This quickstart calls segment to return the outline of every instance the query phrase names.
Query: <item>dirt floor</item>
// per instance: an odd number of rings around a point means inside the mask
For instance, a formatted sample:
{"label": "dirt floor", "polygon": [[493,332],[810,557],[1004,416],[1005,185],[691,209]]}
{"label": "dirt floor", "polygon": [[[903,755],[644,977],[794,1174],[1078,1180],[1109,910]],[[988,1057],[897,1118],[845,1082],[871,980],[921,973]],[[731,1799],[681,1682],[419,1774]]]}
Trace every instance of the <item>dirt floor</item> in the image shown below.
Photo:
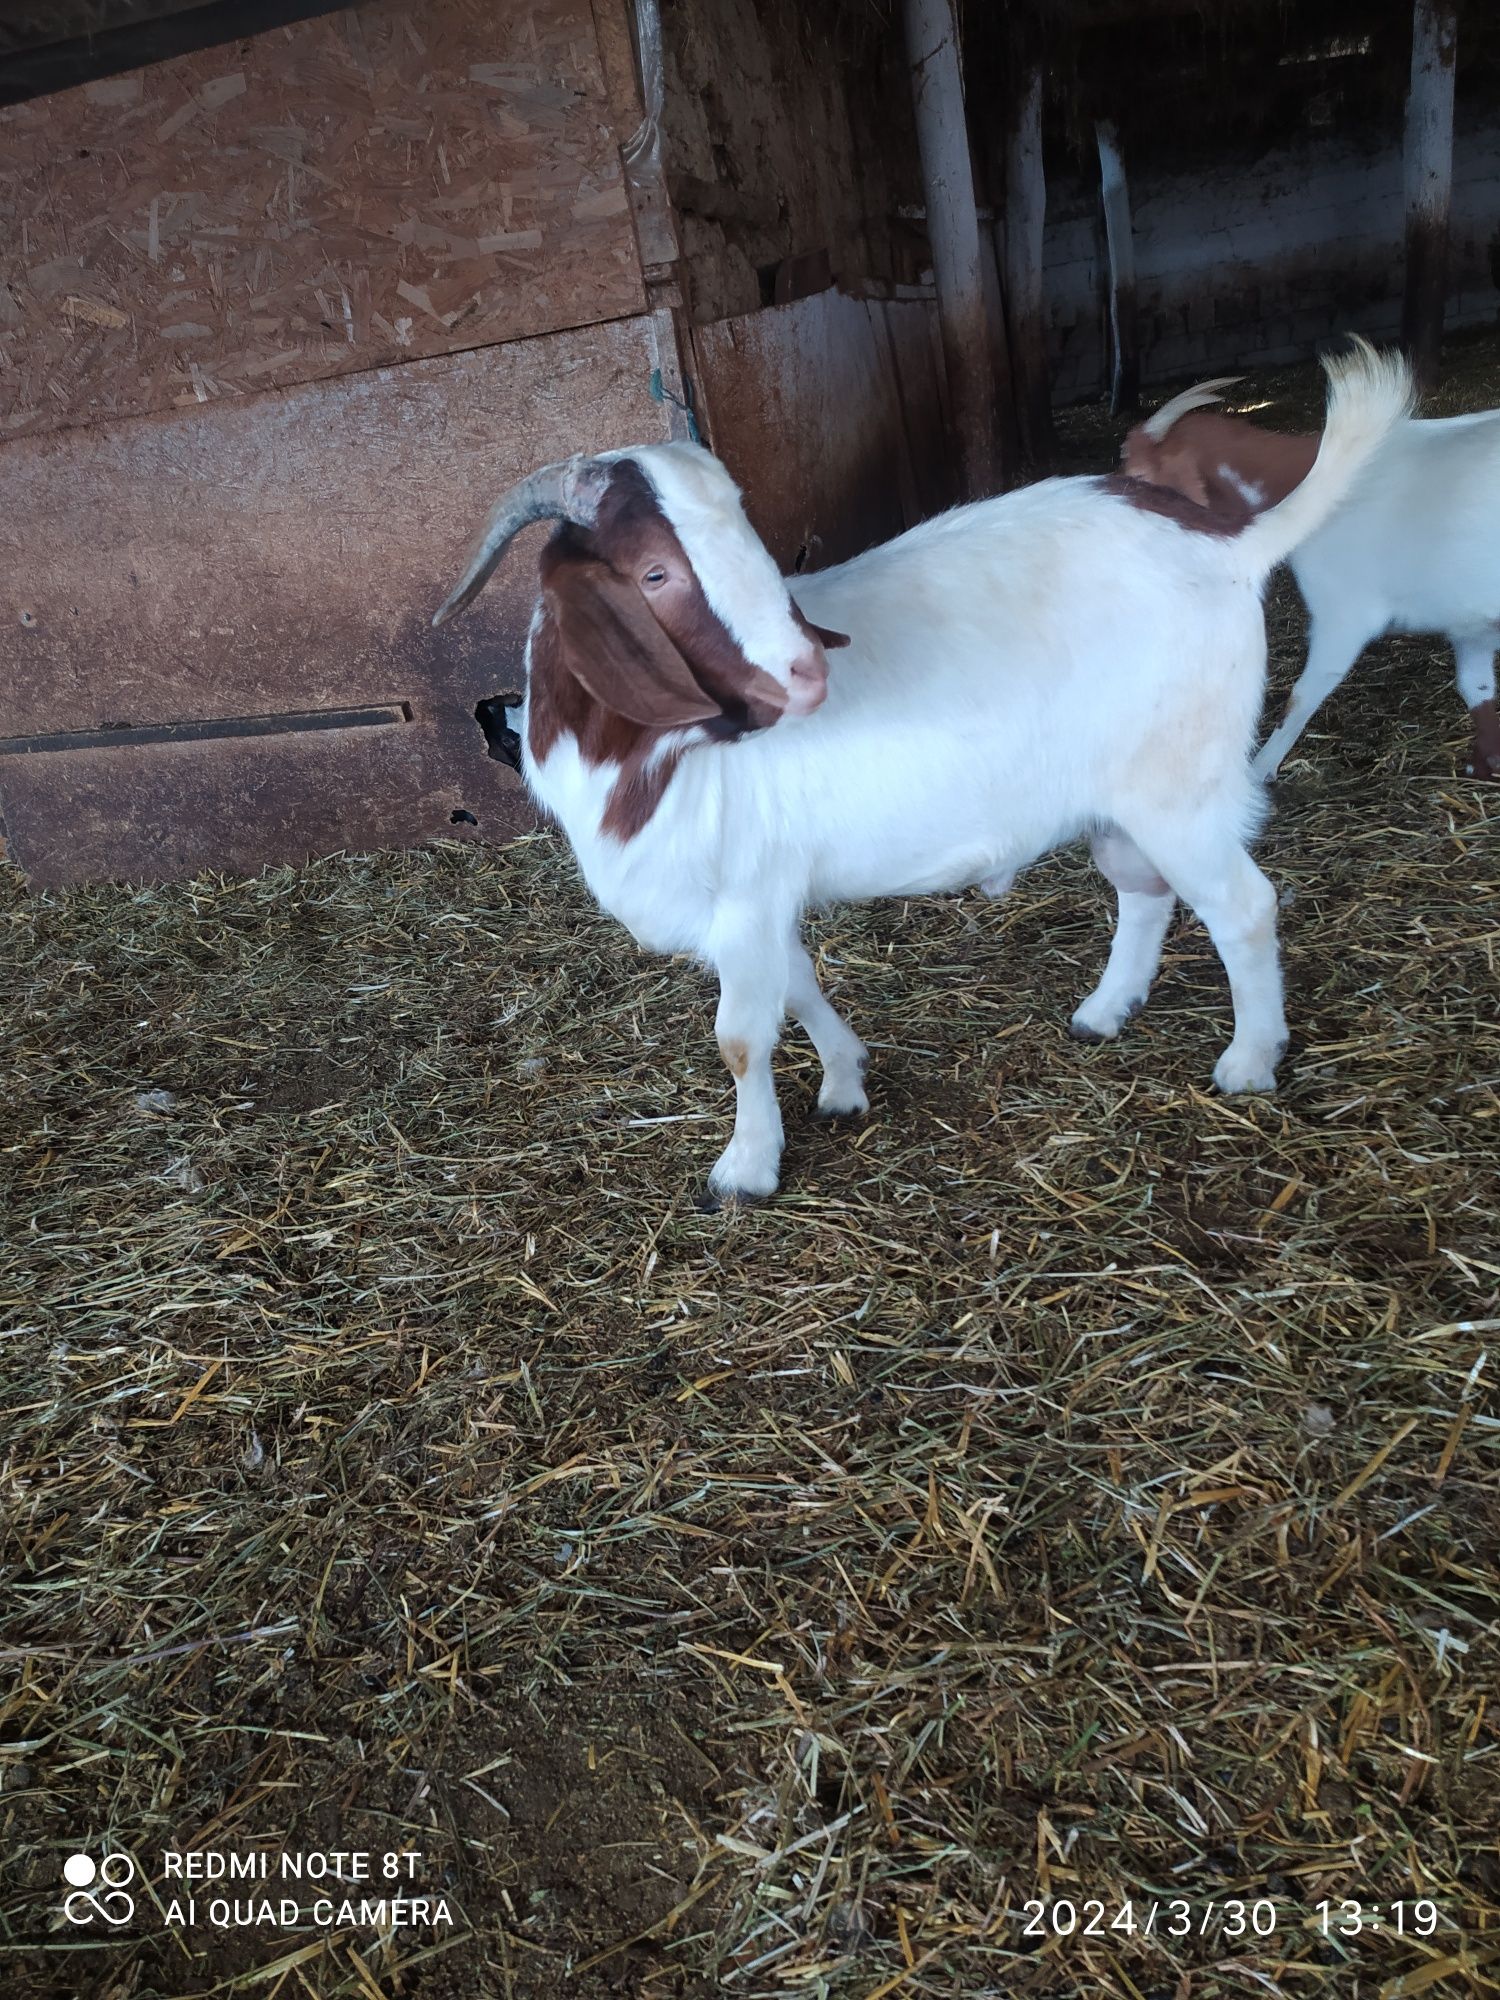
{"label": "dirt floor", "polygon": [[[1207,1086],[1229,1017],[1222,974],[1199,927],[1178,921],[1152,1005],[1116,1045],[1080,1048],[1064,1030],[1108,943],[1106,892],[1078,853],[1048,861],[998,905],[976,895],[832,913],[813,927],[825,981],[874,1048],[871,1120],[854,1132],[813,1122],[814,1066],[794,1039],[779,1065],[788,1120],[785,1194],[762,1210],[703,1215],[693,1205],[729,1114],[704,981],[645,955],[589,906],[558,838],[330,862],[251,880],[31,898],[0,874],[4,1617],[0,1643],[0,1992],[17,2000],[219,1994],[541,2000],[1068,1994],[1139,2000],[1500,1993],[1500,790],[1458,777],[1467,732],[1442,648],[1401,640],[1376,648],[1287,765],[1262,853],[1281,894],[1294,1040],[1275,1099],[1219,1100]],[[89,1903],[63,1914],[65,1857],[128,1854],[135,1914],[113,1933]],[[1500,348],[1455,350],[1464,403],[1500,403]],[[1286,590],[1272,604],[1278,694],[1299,659],[1298,614]],[[1264,385],[1270,420],[1314,402],[1305,371]],[[1078,412],[1068,441],[1083,463],[1108,459],[1108,426]]]}

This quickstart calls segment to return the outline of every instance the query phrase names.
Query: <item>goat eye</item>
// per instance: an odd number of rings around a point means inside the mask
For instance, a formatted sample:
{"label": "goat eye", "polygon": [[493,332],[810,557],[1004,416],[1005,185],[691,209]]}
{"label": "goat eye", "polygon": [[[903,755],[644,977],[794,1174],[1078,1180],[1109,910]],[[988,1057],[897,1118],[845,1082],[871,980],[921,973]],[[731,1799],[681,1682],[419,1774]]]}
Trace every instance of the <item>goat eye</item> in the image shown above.
{"label": "goat eye", "polygon": [[647,585],[654,587],[662,585],[666,580],[666,571],[660,566],[654,566],[643,575],[642,582]]}

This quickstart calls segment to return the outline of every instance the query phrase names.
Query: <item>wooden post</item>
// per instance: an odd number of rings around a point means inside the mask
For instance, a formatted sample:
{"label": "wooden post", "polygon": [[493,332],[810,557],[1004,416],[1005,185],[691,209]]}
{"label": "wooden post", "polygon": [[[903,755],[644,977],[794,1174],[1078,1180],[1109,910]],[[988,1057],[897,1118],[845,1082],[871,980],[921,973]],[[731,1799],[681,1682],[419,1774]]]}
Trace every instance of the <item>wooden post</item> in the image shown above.
{"label": "wooden post", "polygon": [[1447,253],[1452,180],[1454,81],[1457,29],[1456,0],[1414,0],[1412,61],[1405,127],[1406,265],[1401,338],[1420,382],[1430,384],[1438,371],[1446,301]]}
{"label": "wooden post", "polygon": [[[660,13],[657,0],[592,0],[596,34],[616,128],[626,134],[619,149],[640,259],[656,364],[653,391],[666,406],[669,434],[675,439],[697,439],[711,430],[689,367],[692,354],[690,306],[676,220],[663,167],[661,122],[665,91]],[[627,7],[633,16],[634,48]]]}
{"label": "wooden post", "polygon": [[1010,335],[1010,353],[1022,445],[1033,468],[1044,468],[1050,461],[1052,446],[1051,396],[1046,351],[1043,255],[1046,191],[1042,147],[1043,69],[1038,61],[1027,66],[1018,99],[1013,106],[1006,142],[1003,288]]}
{"label": "wooden post", "polygon": [[995,420],[997,474],[1002,485],[1011,485],[1019,458],[1019,441],[1011,355],[995,231],[993,226],[980,228],[981,273],[990,346],[991,383]]}
{"label": "wooden post", "polygon": [[1096,135],[1101,171],[1101,188],[1109,264],[1111,348],[1111,414],[1136,408],[1139,395],[1139,354],[1135,264],[1128,187],[1117,129],[1111,120],[1097,122]]}
{"label": "wooden post", "polygon": [[977,208],[965,112],[954,0],[905,0],[905,27],[926,208],[951,409],[965,495],[972,500],[994,492],[998,484],[991,335],[986,308]]}

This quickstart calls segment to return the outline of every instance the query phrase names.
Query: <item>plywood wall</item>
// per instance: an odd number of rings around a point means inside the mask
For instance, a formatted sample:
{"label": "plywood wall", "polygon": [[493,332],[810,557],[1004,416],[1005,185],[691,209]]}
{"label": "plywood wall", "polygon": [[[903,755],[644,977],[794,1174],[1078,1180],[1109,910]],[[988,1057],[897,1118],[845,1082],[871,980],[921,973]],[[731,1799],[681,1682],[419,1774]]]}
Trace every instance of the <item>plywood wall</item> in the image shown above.
{"label": "plywood wall", "polygon": [[640,273],[588,0],[381,0],[0,111],[0,438],[202,403],[620,317],[643,309]]}
{"label": "plywood wall", "polygon": [[[115,875],[143,880],[437,837],[503,837],[529,816],[512,771],[488,758],[475,704],[520,685],[543,526],[526,531],[470,612],[435,631],[429,626],[495,496],[539,464],[578,451],[664,439],[667,413],[649,394],[658,358],[651,319],[639,317],[142,420],[84,426],[0,448],[0,804],[14,857],[38,885]],[[392,712],[379,727],[358,716],[372,707]]]}

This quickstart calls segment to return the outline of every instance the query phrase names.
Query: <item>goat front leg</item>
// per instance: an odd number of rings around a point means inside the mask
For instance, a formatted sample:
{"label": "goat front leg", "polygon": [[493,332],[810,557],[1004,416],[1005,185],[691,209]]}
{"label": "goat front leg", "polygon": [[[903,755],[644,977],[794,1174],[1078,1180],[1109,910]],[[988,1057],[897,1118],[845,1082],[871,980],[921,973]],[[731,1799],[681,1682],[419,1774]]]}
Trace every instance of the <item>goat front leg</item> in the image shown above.
{"label": "goat front leg", "polygon": [[1497,709],[1494,638],[1490,637],[1455,642],[1457,666],[1456,679],[1459,692],[1470,711],[1474,735],[1467,767],[1468,775],[1478,778],[1500,779],[1500,713]]}
{"label": "goat front leg", "polygon": [[786,1007],[810,1038],[824,1070],[818,1098],[818,1115],[827,1118],[864,1114],[870,1108],[863,1083],[868,1051],[821,992],[812,958],[798,940],[792,941]]}
{"label": "goat front leg", "polygon": [[1345,679],[1372,635],[1366,624],[1353,625],[1326,617],[1313,620],[1307,661],[1291,693],[1283,718],[1252,761],[1254,774],[1265,781],[1275,776],[1282,762],[1322,703]]}
{"label": "goat front leg", "polygon": [[733,1137],[709,1174],[709,1194],[714,1202],[754,1201],[776,1192],[784,1130],[770,1066],[788,996],[790,969],[785,928],[767,923],[764,912],[745,908],[721,911],[715,921],[709,954],[721,982],[715,1029],[720,1055],[735,1079],[736,1109]]}

